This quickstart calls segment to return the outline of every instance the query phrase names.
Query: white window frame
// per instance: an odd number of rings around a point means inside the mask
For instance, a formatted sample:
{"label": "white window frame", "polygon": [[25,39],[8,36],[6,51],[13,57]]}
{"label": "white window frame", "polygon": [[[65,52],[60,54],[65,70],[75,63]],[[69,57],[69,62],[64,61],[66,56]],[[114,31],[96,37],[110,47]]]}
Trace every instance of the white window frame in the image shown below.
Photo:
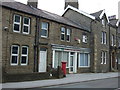
{"label": "white window frame", "polygon": [[71,30],[69,29],[67,29],[67,36],[69,36],[69,40],[66,39],[67,42],[70,42],[70,38]]}
{"label": "white window frame", "polygon": [[105,26],[105,21],[106,20],[102,19],[102,24],[104,28]]}
{"label": "white window frame", "polygon": [[[28,17],[24,17],[23,20],[23,28],[22,33],[25,34],[29,34],[30,32],[30,18]],[[24,24],[24,20],[25,18],[29,19],[29,23],[28,24]],[[24,32],[24,26],[28,27],[28,32]]]}
{"label": "white window frame", "polygon": [[63,27],[60,28],[62,29],[60,30],[64,29],[64,33],[61,31],[61,35],[64,35],[64,40],[61,39],[61,37],[60,37],[61,41],[65,41],[65,28]]}
{"label": "white window frame", "polygon": [[105,52],[101,51],[101,64],[105,63],[104,62],[104,53]]}
{"label": "white window frame", "polygon": [[107,64],[107,52],[105,50],[104,55],[104,64]]}
{"label": "white window frame", "polygon": [[102,39],[101,37],[102,41],[101,39],[101,44],[107,44],[107,33],[103,31],[102,32]]}
{"label": "white window frame", "polygon": [[120,47],[120,37],[118,37],[118,47]]}
{"label": "white window frame", "polygon": [[[46,38],[48,37],[48,26],[48,22],[42,22],[41,25],[41,31],[44,30],[46,30],[47,31],[47,35],[46,33],[47,36],[43,36],[41,33],[41,37]],[[42,26],[44,23],[47,24],[47,28],[42,28]]]}
{"label": "white window frame", "polygon": [[[20,33],[21,31],[21,19],[22,19],[20,15],[15,14],[14,16],[13,25],[13,32]],[[15,22],[15,16],[19,16],[20,18],[20,22],[18,23],[19,22]],[[19,31],[14,30],[14,26],[15,24],[19,25]]]}
{"label": "white window frame", "polygon": [[[23,66],[28,64],[28,46],[22,46],[21,49],[21,65],[23,65]],[[22,54],[22,48],[27,48],[27,54]],[[26,63],[24,64],[22,64],[22,56],[26,57]]]}
{"label": "white window frame", "polygon": [[87,35],[83,35],[83,40],[81,40],[85,43],[87,43]]}
{"label": "white window frame", "polygon": [[[11,57],[10,64],[13,65],[11,66],[18,65],[19,55],[19,46],[17,45],[12,45],[11,48]],[[18,47],[18,49],[17,54],[12,54],[13,47]],[[17,56],[17,63],[15,64],[16,63],[12,63],[12,56]]]}
{"label": "white window frame", "polygon": [[111,46],[114,46],[114,35],[112,35],[111,38]]}
{"label": "white window frame", "polygon": [[107,52],[105,51],[101,51],[101,64],[107,64]]}
{"label": "white window frame", "polygon": [[[79,56],[78,60],[79,58],[78,64],[79,62],[79,67],[83,68],[87,68],[90,67],[90,54],[88,53],[81,53],[80,52]],[[88,66],[80,66],[80,54],[84,54],[84,58],[85,56],[85,54],[88,54]],[[85,61],[85,60],[84,59],[84,61]]]}

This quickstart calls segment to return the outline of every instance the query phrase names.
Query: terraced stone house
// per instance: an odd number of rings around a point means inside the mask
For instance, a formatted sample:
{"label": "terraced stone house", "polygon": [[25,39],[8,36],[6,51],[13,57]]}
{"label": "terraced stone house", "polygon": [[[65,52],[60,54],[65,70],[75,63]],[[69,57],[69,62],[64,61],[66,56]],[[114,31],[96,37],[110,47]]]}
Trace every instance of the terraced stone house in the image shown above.
{"label": "terraced stone house", "polygon": [[[105,13],[104,10],[95,13],[89,14],[79,10],[79,5],[78,0],[73,1],[69,0],[65,0],[65,10],[62,16],[57,15],[37,8],[38,0],[35,2],[28,1],[27,5],[19,2],[2,2],[2,26],[1,30],[2,34],[2,68],[3,82],[15,81],[34,80],[49,78],[56,76],[61,68],[61,62],[66,62],[67,73],[77,73],[100,72],[108,72],[114,69],[118,70],[117,69],[117,65],[115,60],[117,59],[117,54],[109,54],[115,52],[110,51],[110,45],[116,45],[117,39],[115,38],[117,35],[116,30],[117,32],[117,26],[113,27],[108,23],[110,22]],[[112,69],[111,67],[112,64]]]}

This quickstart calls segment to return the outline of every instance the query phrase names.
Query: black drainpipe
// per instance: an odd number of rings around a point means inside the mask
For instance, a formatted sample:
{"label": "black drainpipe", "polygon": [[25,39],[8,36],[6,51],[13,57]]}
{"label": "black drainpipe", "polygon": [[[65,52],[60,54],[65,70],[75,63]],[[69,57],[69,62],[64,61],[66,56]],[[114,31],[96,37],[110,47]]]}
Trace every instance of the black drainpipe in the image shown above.
{"label": "black drainpipe", "polygon": [[110,67],[109,65],[110,69],[111,72],[111,53],[110,44],[111,40],[110,42],[110,35],[111,37],[110,32],[111,34],[110,29],[110,24],[109,27],[109,57],[110,63],[109,61]]}
{"label": "black drainpipe", "polygon": [[39,35],[40,31],[40,17],[36,16],[36,26],[35,35],[35,39],[34,52],[34,72],[38,72],[38,68],[39,54],[39,39],[40,33]]}

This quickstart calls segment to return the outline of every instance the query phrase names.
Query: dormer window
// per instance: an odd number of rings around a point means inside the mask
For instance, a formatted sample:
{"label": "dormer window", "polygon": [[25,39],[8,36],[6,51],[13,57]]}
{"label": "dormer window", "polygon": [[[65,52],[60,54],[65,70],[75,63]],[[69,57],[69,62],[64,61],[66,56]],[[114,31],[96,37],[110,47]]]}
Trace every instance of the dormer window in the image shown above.
{"label": "dormer window", "polygon": [[105,21],[106,20],[102,19],[102,24],[104,28],[105,26]]}

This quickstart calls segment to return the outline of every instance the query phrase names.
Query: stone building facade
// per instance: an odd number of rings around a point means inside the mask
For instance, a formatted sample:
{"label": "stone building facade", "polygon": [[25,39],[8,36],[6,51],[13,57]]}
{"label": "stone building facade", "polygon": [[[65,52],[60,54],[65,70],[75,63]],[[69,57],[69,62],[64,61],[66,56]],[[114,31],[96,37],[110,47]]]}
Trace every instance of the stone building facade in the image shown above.
{"label": "stone building facade", "polygon": [[[104,72],[108,72],[111,70],[110,51],[110,44],[112,44],[110,36],[114,34],[116,37],[116,33],[117,27],[113,28],[112,26],[108,25],[109,21],[104,11],[104,10],[91,14],[88,14],[79,10],[78,11],[78,6],[74,7],[75,4],[71,4],[70,5],[74,5],[70,7],[68,2],[72,3],[71,0],[67,0],[67,6],[63,15],[61,16],[42,10],[37,8],[37,0],[36,3],[28,1],[27,5],[17,2],[2,2],[2,30],[1,28],[2,35],[2,66],[3,82],[15,81],[34,80],[41,79],[50,78],[58,74],[58,68],[62,66],[62,62],[66,62],[67,73],[71,73]],[[117,58],[117,55],[114,57]],[[115,43],[117,42],[115,39]],[[113,68],[116,69],[118,68]]]}

